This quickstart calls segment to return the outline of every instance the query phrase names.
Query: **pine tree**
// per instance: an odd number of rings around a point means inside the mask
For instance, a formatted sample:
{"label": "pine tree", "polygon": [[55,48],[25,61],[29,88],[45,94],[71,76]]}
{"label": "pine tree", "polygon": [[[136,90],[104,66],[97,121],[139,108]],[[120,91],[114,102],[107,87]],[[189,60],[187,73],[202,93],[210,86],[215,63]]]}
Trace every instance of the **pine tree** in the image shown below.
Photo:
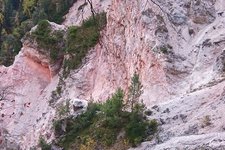
{"label": "pine tree", "polygon": [[0,25],[2,25],[4,20],[4,16],[0,11]]}
{"label": "pine tree", "polygon": [[34,8],[36,4],[36,0],[24,0],[23,3],[23,12],[30,17],[31,16],[31,12]]}
{"label": "pine tree", "polygon": [[2,32],[4,20],[4,14],[3,16],[4,10],[4,2],[1,0],[0,1],[0,52],[1,52],[2,38]]}
{"label": "pine tree", "polygon": [[141,95],[143,92],[142,87],[143,87],[139,79],[139,75],[135,72],[131,80],[131,84],[129,88],[128,98],[128,102],[127,100],[129,106],[130,106],[131,111],[133,112],[135,108],[136,107],[140,106],[139,104],[141,103],[139,99]]}
{"label": "pine tree", "polygon": [[5,5],[4,1],[0,0],[0,28],[3,24],[4,20],[4,9]]}

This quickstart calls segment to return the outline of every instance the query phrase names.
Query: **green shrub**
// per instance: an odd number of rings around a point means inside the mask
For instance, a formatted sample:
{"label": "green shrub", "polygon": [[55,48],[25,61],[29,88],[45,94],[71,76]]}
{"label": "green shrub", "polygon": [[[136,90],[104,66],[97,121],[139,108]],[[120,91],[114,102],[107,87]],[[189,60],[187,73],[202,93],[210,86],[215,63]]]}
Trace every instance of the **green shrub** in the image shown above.
{"label": "green shrub", "polygon": [[52,32],[50,23],[46,20],[43,20],[39,22],[35,31],[31,34],[33,38],[37,41],[38,45],[41,48],[45,50],[45,54],[48,56],[49,54],[51,61],[54,63],[59,57],[61,53],[62,56],[62,50],[64,47],[64,42],[63,35],[62,31],[53,31]]}
{"label": "green shrub", "polygon": [[[104,103],[100,104],[91,103],[88,107],[86,112],[74,119],[74,118],[69,117],[63,120],[57,122],[55,126],[55,133],[62,137],[60,140],[59,145],[66,149],[83,149],[87,147],[91,147],[94,149],[107,149],[116,142],[119,134],[125,131],[125,135],[122,135],[119,140],[127,141],[133,146],[137,146],[141,142],[145,140],[148,136],[153,135],[157,132],[157,124],[156,120],[147,121],[144,112],[144,105],[138,101],[141,91],[141,84],[138,77],[136,76],[132,79],[136,81],[132,84],[133,90],[133,96],[134,98],[132,110],[126,111],[127,106],[124,103],[124,94],[123,90],[119,89]],[[61,128],[63,123],[66,124],[66,131],[64,132]]]}
{"label": "green shrub", "polygon": [[99,30],[103,29],[107,23],[106,14],[105,12],[101,12],[103,13],[96,14],[94,18],[93,17],[93,16],[83,22],[82,25],[84,28],[88,28],[92,27],[96,26],[95,27],[99,28]]}
{"label": "green shrub", "polygon": [[39,145],[41,149],[42,150],[51,150],[51,145],[50,145],[42,138],[40,138],[39,141]]}
{"label": "green shrub", "polygon": [[117,128],[117,127],[121,126],[122,119],[121,117],[123,106],[123,102],[124,94],[122,90],[120,89],[118,89],[116,93],[109,99],[108,99],[104,105],[102,105],[102,109],[101,109],[105,116],[106,126],[113,128]]}
{"label": "green shrub", "polygon": [[142,115],[141,115],[137,112],[132,112],[130,115],[129,121],[127,125],[126,126],[125,130],[126,132],[126,136],[131,144],[133,145],[131,146],[138,146],[136,145],[143,141],[146,136],[147,136],[146,133],[147,125],[148,125],[146,120],[144,120]]}
{"label": "green shrub", "polygon": [[142,111],[141,107],[139,106],[143,106],[139,104],[141,103],[139,99],[139,98],[143,92],[142,88],[143,86],[140,81],[139,79],[139,75],[135,72],[131,79],[131,85],[129,87],[129,91],[128,96],[127,105],[132,112],[135,111]]}
{"label": "green shrub", "polygon": [[101,127],[101,126],[99,127],[94,129],[93,132],[92,137],[97,141],[103,145],[101,146],[110,146],[115,143],[117,136],[119,132],[118,130],[114,130],[110,128],[105,127]]}
{"label": "green shrub", "polygon": [[[85,143],[85,136],[93,140],[98,143],[101,147],[110,146],[116,142],[118,134],[125,128],[125,137],[133,146],[137,146],[141,142],[150,134],[152,135],[156,132],[157,128],[157,122],[151,120],[149,124],[140,110],[136,108],[139,106],[135,106],[135,110],[132,112],[128,112],[123,110],[124,106],[123,104],[124,94],[122,90],[118,89],[116,93],[104,103],[102,104],[97,104],[91,103],[88,107],[87,111],[81,115],[74,119],[68,118],[65,120],[58,121],[55,125],[55,134],[59,136],[66,135],[60,140],[60,145],[66,149],[71,148],[71,145],[78,145],[81,143],[84,145],[88,145],[88,143]],[[61,126],[62,123],[66,123],[66,132],[62,131]]]}
{"label": "green shrub", "polygon": [[103,29],[106,24],[106,14],[104,13],[99,13],[101,14],[96,14],[94,18],[93,17],[93,16],[84,21],[81,26],[77,27],[69,27],[68,31],[67,32],[66,41],[64,41],[64,39],[62,31],[53,31],[52,32],[50,23],[46,20],[43,20],[38,23],[36,30],[32,32],[31,37],[36,40],[36,41],[39,47],[43,49],[45,54],[50,57],[51,61],[54,63],[61,56],[65,54],[66,54],[70,57],[64,61],[64,75],[67,76],[71,69],[77,69],[82,63],[83,58],[86,56],[87,52],[99,42],[100,35],[100,31]]}
{"label": "green shrub", "polygon": [[[122,118],[120,115],[122,111],[123,103],[123,92],[120,88],[106,103],[102,104],[100,104],[90,103],[88,107],[86,112],[74,119],[70,118],[68,118],[65,120],[57,121],[54,126],[55,128],[55,133],[58,137],[64,135],[64,136],[60,141],[60,145],[66,149],[70,148],[73,144],[74,143],[83,143],[83,145],[87,145],[87,143],[85,143],[85,137],[89,136],[88,137],[96,141],[101,145],[104,147],[105,146],[109,146],[116,142],[117,135],[120,131],[123,125],[121,125],[122,121],[121,122]],[[66,133],[64,133],[61,129],[62,123],[66,123]],[[79,140],[83,138],[82,142]]]}
{"label": "green shrub", "polygon": [[41,45],[39,46],[47,47],[49,43],[48,42],[52,40],[50,36],[49,38],[51,31],[51,27],[50,23],[46,20],[43,20],[39,22],[35,31],[33,32],[32,33],[32,34],[36,39],[38,43],[39,44]]}
{"label": "green shrub", "polygon": [[91,17],[84,21],[80,27],[76,27],[74,26],[69,28],[68,31],[65,50],[66,52],[70,57],[68,60],[65,60],[64,67],[65,74],[69,72],[72,69],[77,69],[81,64],[83,59],[86,55],[88,51],[89,50],[96,45],[99,41],[100,36],[100,32],[106,24],[106,15],[105,13],[95,14],[95,18]]}
{"label": "green shrub", "polygon": [[63,125],[64,120],[57,120],[53,122],[54,133],[56,137],[60,137],[61,136],[65,133],[62,128],[62,123]]}
{"label": "green shrub", "polygon": [[160,51],[165,54],[169,51],[168,50],[165,46],[161,46],[163,47],[160,47]]}
{"label": "green shrub", "polygon": [[[128,121],[125,127],[126,136],[128,140],[132,145],[132,146],[136,146],[141,142],[149,135],[147,133],[149,129],[150,130],[156,131],[155,127],[157,128],[153,122],[152,121],[150,125],[148,122],[144,114],[145,106],[141,100],[140,101],[140,97],[143,92],[142,85],[140,81],[139,75],[135,72],[132,78],[131,79],[131,84],[129,87],[128,99],[127,104],[129,109],[130,107],[131,111],[128,117]],[[153,135],[156,132],[152,132]]]}
{"label": "green shrub", "polygon": [[[94,119],[96,114],[99,109],[99,105],[98,104],[90,103],[88,107],[86,112],[82,114],[76,118],[75,119],[71,118],[67,118],[66,122],[67,122],[66,130],[66,134],[64,138],[60,141],[61,146],[65,147],[63,148],[68,148],[71,144],[72,143],[74,142],[81,132],[87,128],[93,123],[93,119]],[[57,128],[55,128],[55,135],[57,132]]]}
{"label": "green shrub", "polygon": [[148,123],[148,135],[152,135],[156,133],[158,129],[158,122],[154,119],[152,120]]}

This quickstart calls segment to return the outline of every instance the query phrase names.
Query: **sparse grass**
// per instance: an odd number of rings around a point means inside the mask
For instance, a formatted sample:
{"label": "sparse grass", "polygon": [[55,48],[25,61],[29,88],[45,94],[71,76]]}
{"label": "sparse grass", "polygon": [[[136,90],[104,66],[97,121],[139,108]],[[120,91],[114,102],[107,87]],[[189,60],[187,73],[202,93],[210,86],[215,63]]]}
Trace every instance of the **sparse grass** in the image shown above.
{"label": "sparse grass", "polygon": [[68,116],[69,112],[69,100],[66,100],[66,103],[64,104],[59,105],[57,108],[57,113],[60,119],[61,118]]}
{"label": "sparse grass", "polygon": [[54,107],[54,106],[58,99],[59,100],[61,97],[61,95],[63,91],[62,92],[62,88],[59,84],[56,89],[57,90],[52,91],[51,95],[51,99],[49,101],[49,106]]}

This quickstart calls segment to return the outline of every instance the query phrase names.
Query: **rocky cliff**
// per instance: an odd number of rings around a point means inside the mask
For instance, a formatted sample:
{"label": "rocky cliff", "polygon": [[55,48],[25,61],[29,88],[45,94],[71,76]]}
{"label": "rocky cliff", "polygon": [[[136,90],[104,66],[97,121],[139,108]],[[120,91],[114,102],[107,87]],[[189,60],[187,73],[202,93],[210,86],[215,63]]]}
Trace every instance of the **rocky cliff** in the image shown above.
{"label": "rocky cliff", "polygon": [[[150,142],[143,143],[138,149],[208,149],[225,149],[224,118],[223,114],[224,102],[224,76],[225,18],[225,2],[221,0],[164,0],[105,0],[99,1],[93,0],[93,5],[96,12],[107,11],[107,27],[102,31],[100,43],[90,50],[82,65],[79,69],[72,71],[63,84],[63,90],[58,101],[62,101],[66,99],[91,99],[103,101],[119,87],[126,89],[129,85],[130,78],[135,71],[139,74],[145,90],[141,97],[153,114],[148,118],[156,118],[160,124],[160,131],[155,139]],[[51,122],[55,115],[55,110],[47,104],[51,98],[52,92],[57,88],[59,80],[58,74],[52,74],[51,67],[48,63],[44,63],[44,58],[38,53],[38,48],[31,43],[24,42],[23,48],[17,57],[13,65],[7,68],[3,66],[0,69],[1,88],[9,87],[7,92],[9,96],[2,106],[5,115],[2,119],[1,124],[5,131],[3,135],[8,136],[2,140],[8,147],[18,145],[22,149],[27,149],[36,145],[40,134],[48,139],[54,138],[50,131]],[[92,15],[89,6],[84,4],[84,0],[78,0],[70,10],[62,26],[66,27],[80,24],[83,18]]]}

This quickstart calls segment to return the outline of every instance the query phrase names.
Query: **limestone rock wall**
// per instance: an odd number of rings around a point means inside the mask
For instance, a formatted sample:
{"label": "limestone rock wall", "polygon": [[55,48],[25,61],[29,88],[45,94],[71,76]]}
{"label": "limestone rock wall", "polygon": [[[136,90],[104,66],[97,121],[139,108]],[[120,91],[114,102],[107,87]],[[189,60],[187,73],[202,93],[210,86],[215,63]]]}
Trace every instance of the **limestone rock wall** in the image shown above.
{"label": "limestone rock wall", "polygon": [[[107,26],[102,32],[102,37],[100,43],[90,50],[89,54],[84,60],[83,65],[77,70],[72,71],[69,77],[64,81],[63,90],[59,99],[61,102],[67,99],[93,99],[97,101],[103,101],[120,86],[127,91],[131,77],[135,71],[139,74],[143,85],[144,91],[141,97],[148,107],[154,112],[149,118],[156,118],[160,124],[160,129],[156,139],[150,142],[143,143],[138,149],[198,149],[203,148],[220,149],[224,149],[224,118],[223,114],[224,102],[224,62],[225,32],[224,28],[225,24],[225,2],[220,0],[110,0],[93,0],[93,5],[96,12],[107,11]],[[10,139],[24,150],[36,145],[40,134],[50,140],[53,138],[50,128],[55,115],[55,110],[50,107],[48,102],[51,98],[51,94],[57,87],[59,80],[58,75],[52,76],[49,68],[35,61],[33,55],[26,55],[26,51],[34,52],[35,48],[31,50],[31,46],[24,44],[23,49],[17,57],[13,65],[7,68],[1,66],[0,71],[0,81],[2,86],[13,85],[14,91],[19,94],[11,93],[10,98],[16,100],[5,104],[12,107],[6,111],[13,113],[15,111],[17,116],[6,116],[1,124],[5,127],[11,136]],[[84,0],[78,0],[70,10],[63,24],[66,27],[74,25],[79,25],[81,21],[91,15],[90,7],[84,3]],[[211,122],[206,124],[205,119]],[[12,136],[17,134],[17,138]],[[21,107],[13,107],[17,105]]]}

